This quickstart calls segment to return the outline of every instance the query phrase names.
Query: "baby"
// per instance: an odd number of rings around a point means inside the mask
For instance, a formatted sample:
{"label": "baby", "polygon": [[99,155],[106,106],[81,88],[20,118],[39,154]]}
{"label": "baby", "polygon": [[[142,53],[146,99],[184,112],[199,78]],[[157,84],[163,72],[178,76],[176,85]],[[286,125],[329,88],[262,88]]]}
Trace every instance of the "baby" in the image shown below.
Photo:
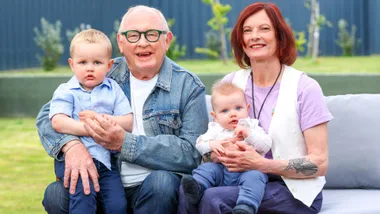
{"label": "baby", "polygon": [[[231,144],[230,139],[236,137],[243,139],[248,144],[254,147],[257,152],[264,156],[270,149],[272,144],[272,140],[258,124],[258,120],[249,118],[248,114],[250,106],[246,101],[245,93],[238,87],[232,83],[224,82],[218,82],[213,86],[211,100],[213,112],[210,112],[215,122],[209,122],[208,131],[197,139],[196,147],[202,156],[212,151],[219,155],[223,155],[227,146]],[[198,204],[205,190],[211,187],[220,186],[228,186],[239,185],[239,194],[236,205],[233,210],[233,213],[257,213],[259,207],[264,194],[265,187],[268,180],[267,175],[257,170],[253,170],[242,172],[231,172],[222,164],[210,162],[201,165],[193,171],[193,176],[187,175],[183,176],[181,182],[185,196],[190,204]]]}

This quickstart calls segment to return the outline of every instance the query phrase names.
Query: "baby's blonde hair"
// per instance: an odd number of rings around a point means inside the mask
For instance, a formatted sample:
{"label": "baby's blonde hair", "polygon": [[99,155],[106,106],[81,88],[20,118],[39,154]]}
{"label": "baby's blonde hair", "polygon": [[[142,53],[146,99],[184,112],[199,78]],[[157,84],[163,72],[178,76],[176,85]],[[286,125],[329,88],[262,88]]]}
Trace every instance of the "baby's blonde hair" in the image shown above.
{"label": "baby's blonde hair", "polygon": [[240,88],[236,85],[230,82],[224,82],[220,80],[217,81],[217,82],[213,84],[211,91],[212,91],[211,100],[212,107],[214,108],[215,104],[215,98],[218,94],[227,96],[232,94],[236,92],[241,92],[246,102],[245,93],[241,88]]}
{"label": "baby's blonde hair", "polygon": [[108,37],[102,32],[98,30],[93,29],[89,29],[87,30],[81,31],[80,33],[76,34],[74,38],[72,40],[70,46],[70,56],[73,57],[74,46],[79,43],[89,43],[87,44],[96,43],[100,43],[105,42],[107,46],[107,53],[110,59],[112,55],[112,45]]}

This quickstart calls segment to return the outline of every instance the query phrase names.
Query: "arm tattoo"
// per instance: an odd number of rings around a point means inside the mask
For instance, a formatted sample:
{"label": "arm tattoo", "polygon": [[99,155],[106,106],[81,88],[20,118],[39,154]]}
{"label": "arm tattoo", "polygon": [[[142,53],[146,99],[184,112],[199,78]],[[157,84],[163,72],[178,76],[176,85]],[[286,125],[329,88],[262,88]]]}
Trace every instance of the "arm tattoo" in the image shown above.
{"label": "arm tattoo", "polygon": [[285,171],[294,170],[297,172],[295,173],[301,173],[306,176],[311,176],[315,174],[318,170],[318,167],[308,159],[304,158],[295,158],[297,159],[293,159],[289,160],[289,164],[288,165],[285,169]]}

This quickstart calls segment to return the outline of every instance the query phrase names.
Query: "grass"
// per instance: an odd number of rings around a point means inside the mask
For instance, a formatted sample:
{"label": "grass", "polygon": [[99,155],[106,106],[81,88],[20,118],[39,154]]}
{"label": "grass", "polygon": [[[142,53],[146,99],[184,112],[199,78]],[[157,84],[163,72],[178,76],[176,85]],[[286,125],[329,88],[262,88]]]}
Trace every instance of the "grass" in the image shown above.
{"label": "grass", "polygon": [[[315,62],[308,58],[299,57],[293,65],[296,69],[304,71],[307,73],[330,74],[355,73],[375,73],[380,74],[380,56],[372,55],[374,56],[356,57],[321,57]],[[232,60],[226,66],[220,61],[202,60],[204,61],[198,60],[196,61],[190,60],[186,61],[179,61],[178,63],[182,66],[198,74],[202,74],[217,73],[225,74],[240,69]]]}
{"label": "grass", "polygon": [[[340,57],[321,57],[315,62],[308,58],[299,57],[293,66],[297,69],[308,73],[331,74],[362,73],[380,74],[380,56],[376,55],[371,56]],[[179,60],[177,63],[193,72],[197,74],[225,74],[239,69],[237,65],[231,59],[227,65],[225,65],[219,60]],[[44,72],[39,68],[34,68],[17,70],[3,71],[0,72],[0,76],[35,75],[72,75],[71,69],[67,66],[61,66],[50,72]]]}
{"label": "grass", "polygon": [[45,213],[41,203],[44,191],[47,185],[55,179],[53,168],[53,159],[48,156],[41,145],[35,126],[35,119],[28,118],[18,119],[0,118],[0,167],[1,171],[0,176],[0,182],[1,186],[0,191],[0,213],[5,214],[13,214],[26,213],[30,214],[37,213]]}

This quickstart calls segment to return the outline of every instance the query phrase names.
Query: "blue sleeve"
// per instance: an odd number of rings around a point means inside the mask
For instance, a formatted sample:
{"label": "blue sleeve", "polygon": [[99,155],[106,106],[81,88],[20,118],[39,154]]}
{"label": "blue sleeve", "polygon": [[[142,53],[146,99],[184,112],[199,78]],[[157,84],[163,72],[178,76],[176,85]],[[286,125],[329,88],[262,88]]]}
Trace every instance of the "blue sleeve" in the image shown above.
{"label": "blue sleeve", "polygon": [[74,108],[74,102],[73,97],[67,85],[68,84],[61,84],[56,90],[53,95],[50,105],[49,119],[50,119],[56,114],[64,114],[70,117],[72,117],[72,113]]}
{"label": "blue sleeve", "polygon": [[[37,131],[41,142],[46,152],[52,157],[59,161],[63,161],[64,159],[63,153],[61,151],[62,147],[67,143],[73,140],[79,140],[78,136],[69,135],[56,132],[52,127],[49,115],[50,115],[50,108],[51,102],[45,104],[37,115],[36,122]],[[55,109],[55,107],[52,108]],[[53,113],[51,115],[55,114]]]}

